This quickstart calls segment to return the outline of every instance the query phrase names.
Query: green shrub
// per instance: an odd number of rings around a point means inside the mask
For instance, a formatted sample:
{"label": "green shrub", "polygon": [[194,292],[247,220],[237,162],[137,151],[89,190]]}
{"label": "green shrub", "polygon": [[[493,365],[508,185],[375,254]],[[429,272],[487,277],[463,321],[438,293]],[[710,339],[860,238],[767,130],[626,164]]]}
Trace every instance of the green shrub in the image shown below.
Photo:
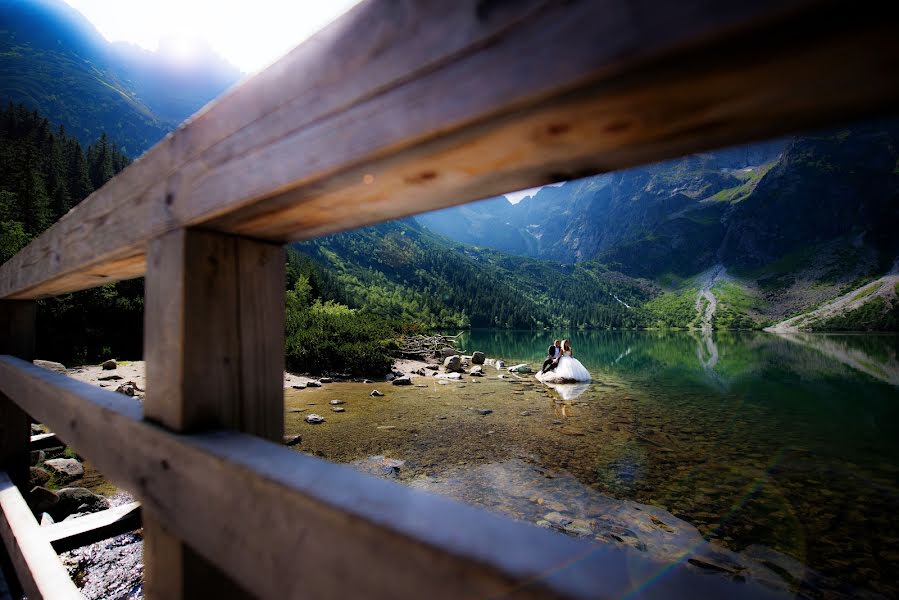
{"label": "green shrub", "polygon": [[324,303],[317,299],[309,305],[304,302],[308,297],[305,286],[301,279],[294,290],[287,293],[286,352],[286,363],[288,370],[315,374],[340,372],[355,375],[382,375],[391,369],[393,361],[389,353],[398,347],[397,333],[391,323],[378,316],[358,311],[330,301]]}

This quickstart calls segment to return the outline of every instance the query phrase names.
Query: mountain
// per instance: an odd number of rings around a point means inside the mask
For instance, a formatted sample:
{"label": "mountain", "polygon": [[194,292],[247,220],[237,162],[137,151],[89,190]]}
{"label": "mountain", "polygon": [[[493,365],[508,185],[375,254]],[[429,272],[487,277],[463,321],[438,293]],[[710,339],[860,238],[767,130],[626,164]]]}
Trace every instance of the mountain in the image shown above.
{"label": "mountain", "polygon": [[[721,327],[770,325],[859,288],[888,272],[899,251],[899,122],[894,120],[713,152],[543,188],[514,206],[503,197],[415,217],[422,225],[458,241],[526,256],[570,262],[592,261],[625,275],[652,280],[669,291],[648,306],[662,316],[661,325]],[[888,293],[883,315],[899,306],[895,293]],[[876,328],[877,318],[865,321]]]}
{"label": "mountain", "polygon": [[625,276],[588,261],[573,265],[514,256],[493,250],[469,247],[434,234],[413,219],[407,219],[293,245],[313,265],[311,278],[318,296],[406,322],[441,328],[468,327],[497,327],[530,328],[561,326],[608,328],[639,327],[649,320],[639,307],[661,291],[650,282]]}
{"label": "mountain", "polygon": [[150,52],[129,44],[107,42],[81,14],[60,0],[0,0],[0,99],[16,104],[22,103],[46,116],[52,122],[61,124],[84,145],[92,143],[104,133],[108,134],[127,155],[136,157],[157,142],[185,119],[237,81],[241,75],[238,70],[207,48],[199,48],[191,62],[180,61],[163,45],[159,52]]}

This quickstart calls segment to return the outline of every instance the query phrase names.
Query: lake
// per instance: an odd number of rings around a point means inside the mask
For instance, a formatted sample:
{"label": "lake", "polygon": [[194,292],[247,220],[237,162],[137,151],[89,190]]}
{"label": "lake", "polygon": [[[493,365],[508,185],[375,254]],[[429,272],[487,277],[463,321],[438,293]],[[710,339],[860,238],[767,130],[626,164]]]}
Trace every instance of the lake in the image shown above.
{"label": "lake", "polygon": [[604,494],[662,507],[697,527],[706,539],[717,539],[736,551],[759,545],[779,551],[811,568],[829,589],[849,584],[897,598],[899,565],[899,335],[774,334],[750,332],[717,332],[711,335],[689,332],[584,331],[552,332],[475,330],[464,335],[462,347],[509,360],[527,360],[539,366],[553,337],[570,338],[576,357],[590,370],[596,382],[574,400],[579,403],[598,404],[613,390],[602,385],[607,380],[624,386],[631,400],[627,416],[619,426],[632,432],[630,443],[616,444],[614,453],[591,452],[568,460],[568,469],[579,481]]}
{"label": "lake", "polygon": [[[622,546],[665,564],[685,562],[708,573],[816,598],[895,597],[899,595],[899,372],[898,336],[743,333],[596,331],[551,332],[474,330],[463,335],[461,347],[512,363],[527,362],[539,369],[547,345],[555,337],[570,337],[575,353],[595,378],[589,385],[548,388],[529,375],[518,376],[485,365],[485,377],[449,381],[414,375],[414,386],[348,382],[285,392],[286,432],[303,436],[296,449],[434,493],[442,494],[565,534]],[[311,412],[327,415],[324,425],[308,425],[303,418]],[[343,401],[339,414],[329,409],[335,397]],[[383,397],[370,397],[373,387],[385,392]]]}

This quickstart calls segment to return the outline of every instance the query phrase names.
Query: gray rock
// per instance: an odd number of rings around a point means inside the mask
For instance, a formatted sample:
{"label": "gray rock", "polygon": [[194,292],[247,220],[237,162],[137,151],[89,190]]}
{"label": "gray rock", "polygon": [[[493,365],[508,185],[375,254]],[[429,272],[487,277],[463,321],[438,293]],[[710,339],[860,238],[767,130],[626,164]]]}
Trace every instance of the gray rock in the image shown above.
{"label": "gray rock", "polygon": [[480,415],[485,416],[491,414],[493,411],[490,409],[477,409],[477,411]]}
{"label": "gray rock", "polygon": [[588,522],[581,519],[573,519],[571,522],[564,526],[564,531],[571,534],[579,536],[585,536],[592,535],[593,531]]}
{"label": "gray rock", "polygon": [[30,467],[29,482],[29,488],[44,486],[50,479],[50,474],[45,470],[41,468],[32,466]]}
{"label": "gray rock", "polygon": [[462,374],[457,372],[452,373],[446,373],[437,375],[438,378],[448,380],[462,380]]}
{"label": "gray rock", "polygon": [[424,368],[428,370],[437,371],[439,370],[439,366],[434,364],[429,364],[424,367]]}
{"label": "gray rock", "polygon": [[81,463],[77,460],[69,458],[57,458],[44,461],[44,465],[55,475],[63,477],[67,479],[72,479],[80,477],[84,474],[84,469]]}
{"label": "gray rock", "polygon": [[384,395],[385,394],[379,391],[380,390],[374,389],[370,394],[370,396],[375,397],[383,397]]}
{"label": "gray rock", "polygon": [[57,362],[37,359],[39,360],[33,360],[33,364],[42,368],[62,374],[66,374],[66,367],[62,364]]}
{"label": "gray rock", "polygon": [[457,353],[455,349],[447,348],[445,348],[440,351],[440,356],[445,358],[446,357],[450,357],[456,355]]}
{"label": "gray rock", "polygon": [[484,353],[479,351],[477,351],[472,354],[471,360],[472,364],[481,365],[485,363],[486,357]]}
{"label": "gray rock", "polygon": [[30,452],[30,461],[32,466],[36,465],[41,462],[43,462],[46,458],[46,453],[42,450],[36,450]]}
{"label": "gray rock", "polygon": [[337,413],[341,413],[345,412],[346,409],[343,407],[337,406],[335,406],[331,408],[331,411]]}
{"label": "gray rock", "polygon": [[109,502],[104,498],[83,487],[75,487],[71,488],[65,488],[58,491],[59,502],[49,511],[51,515],[57,522],[64,519],[72,514],[79,513],[83,514],[97,512],[109,508]]}
{"label": "gray rock", "polygon": [[40,524],[42,526],[46,526],[54,524],[55,522],[50,514],[46,512],[41,513]]}
{"label": "gray rock", "polygon": [[136,387],[133,382],[127,382],[120,385],[114,391],[131,397],[135,396],[136,391]]}
{"label": "gray rock", "polygon": [[332,383],[333,381],[333,379],[329,377],[323,377],[319,379],[319,382],[324,384],[325,383]]}
{"label": "gray rock", "polygon": [[475,366],[470,369],[469,374],[472,376],[476,377],[480,377],[484,376],[483,370],[481,366]]}
{"label": "gray rock", "polygon": [[31,489],[28,495],[27,502],[32,511],[36,514],[49,511],[59,502],[59,496],[54,492],[42,486],[38,486]]}
{"label": "gray rock", "polygon": [[109,381],[120,380],[124,378],[120,375],[116,374],[111,374],[113,375],[101,376],[103,377],[98,377],[98,381]]}
{"label": "gray rock", "polygon": [[420,376],[425,376],[427,375],[426,371],[422,368],[420,368],[413,371],[411,372],[414,374]]}
{"label": "gray rock", "polygon": [[115,360],[114,359],[110,359],[106,361],[104,361],[101,365],[102,369],[105,370],[113,370],[117,368],[117,364]]}
{"label": "gray rock", "polygon": [[312,424],[319,424],[324,422],[325,420],[323,416],[313,413],[311,413],[305,417],[305,422]]}
{"label": "gray rock", "polygon": [[389,373],[385,376],[385,380],[388,381],[392,381],[396,377],[393,373]]}
{"label": "gray rock", "polygon": [[314,380],[312,380],[306,383],[307,388],[308,387],[319,388],[322,384],[318,381]]}
{"label": "gray rock", "polygon": [[291,386],[293,389],[302,390],[307,388],[306,384],[301,383],[299,384],[295,384]]}
{"label": "gray rock", "polygon": [[373,381],[369,379],[363,379],[362,383],[366,384],[370,384],[374,382]]}
{"label": "gray rock", "polygon": [[502,360],[498,360],[495,362],[495,366],[497,369],[501,369],[505,368],[506,365],[504,361]]}
{"label": "gray rock", "polygon": [[526,363],[522,363],[508,368],[509,372],[524,373],[530,373],[532,368]]}
{"label": "gray rock", "polygon": [[396,377],[392,382],[393,385],[411,385],[412,383],[411,378],[408,376]]}
{"label": "gray rock", "polygon": [[518,414],[521,416],[526,417],[531,415],[532,414],[528,411],[523,411]]}
{"label": "gray rock", "polygon": [[462,362],[459,356],[454,355],[445,358],[443,365],[446,372],[460,372],[462,369]]}
{"label": "gray rock", "polygon": [[572,519],[558,512],[554,511],[544,515],[542,519],[560,527],[564,527],[572,523]]}
{"label": "gray rock", "polygon": [[345,401],[338,399],[334,399],[329,402],[330,404],[335,406],[345,404]]}
{"label": "gray rock", "polygon": [[302,439],[300,435],[283,435],[283,441],[286,446],[294,446],[301,443]]}

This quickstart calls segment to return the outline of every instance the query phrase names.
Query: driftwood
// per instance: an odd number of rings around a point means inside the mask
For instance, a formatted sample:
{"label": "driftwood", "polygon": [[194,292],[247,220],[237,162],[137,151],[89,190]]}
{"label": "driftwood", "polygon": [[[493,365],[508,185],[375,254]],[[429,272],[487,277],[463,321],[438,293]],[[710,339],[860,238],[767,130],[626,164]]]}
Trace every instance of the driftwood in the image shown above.
{"label": "driftwood", "polygon": [[462,334],[461,332],[455,336],[443,335],[423,335],[421,334],[406,336],[402,339],[400,347],[394,353],[395,357],[403,358],[424,359],[438,355],[445,349],[460,351],[456,346],[458,339]]}

